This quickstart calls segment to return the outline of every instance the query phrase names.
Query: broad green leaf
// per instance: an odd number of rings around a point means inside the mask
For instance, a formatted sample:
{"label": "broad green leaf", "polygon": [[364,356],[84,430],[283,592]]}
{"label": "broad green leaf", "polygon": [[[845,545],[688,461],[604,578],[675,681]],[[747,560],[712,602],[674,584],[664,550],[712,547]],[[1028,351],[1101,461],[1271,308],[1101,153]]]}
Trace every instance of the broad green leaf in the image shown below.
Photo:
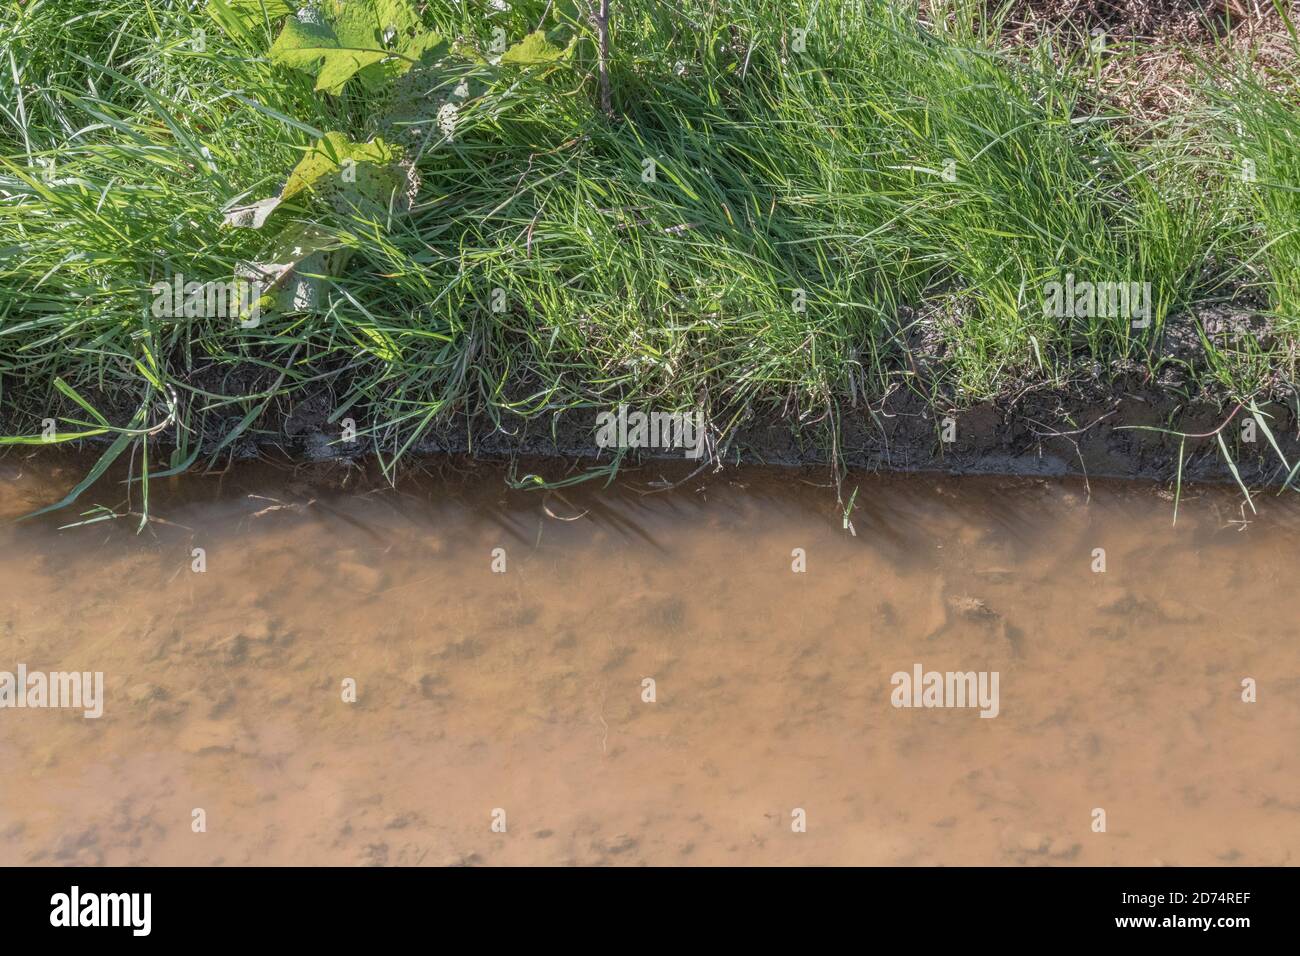
{"label": "broad green leaf", "polygon": [[209,0],[204,11],[229,33],[243,33],[295,13],[296,6],[286,0]]}
{"label": "broad green leaf", "polygon": [[388,56],[379,45],[381,41],[375,31],[355,32],[340,30],[320,19],[316,11],[304,11],[306,19],[297,17],[287,20],[283,30],[270,49],[271,62],[314,73],[317,78],[315,89],[339,95],[348,79],[365,67],[378,63]]}
{"label": "broad green leaf", "polygon": [[278,233],[261,261],[239,264],[236,273],[242,277],[260,280],[264,286],[264,294],[258,304],[261,309],[276,309],[283,312],[315,311],[322,302],[321,282],[317,275],[328,273],[337,242],[324,232],[309,224],[298,224]]}
{"label": "broad green leaf", "polygon": [[366,86],[373,89],[408,70],[411,64],[442,41],[424,29],[409,0],[328,0],[318,9],[304,9],[286,21],[284,29],[269,51],[272,62],[313,73],[317,79],[315,89],[339,95],[349,79],[357,75]]}
{"label": "broad green leaf", "polygon": [[412,61],[422,61],[429,53],[434,53],[436,58],[446,52],[449,46],[443,38],[437,34],[426,32],[419,32],[397,45],[397,50],[402,54],[402,58],[391,58],[362,70],[358,75],[362,82],[372,91],[381,88],[396,79],[404,75],[415,65]]}
{"label": "broad green leaf", "polygon": [[530,66],[556,62],[565,56],[565,50],[549,42],[542,31],[535,31],[516,44],[512,46],[503,53],[499,61],[501,65]]}
{"label": "broad green leaf", "polygon": [[304,190],[310,191],[325,177],[339,172],[348,159],[358,166],[363,163],[386,164],[393,162],[397,157],[397,150],[389,146],[380,138],[364,143],[354,142],[341,132],[330,132],[313,146],[290,174],[281,194],[281,200],[288,200]]}
{"label": "broad green leaf", "polygon": [[[393,189],[402,186],[402,179],[390,167],[401,155],[400,148],[388,144],[379,137],[367,142],[354,142],[341,132],[329,132],[312,147],[291,172],[280,195],[225,209],[223,213],[227,225],[259,229],[282,203],[304,193],[327,191],[338,195],[358,206],[367,201],[382,205],[387,203]],[[351,162],[345,176],[344,164]]]}

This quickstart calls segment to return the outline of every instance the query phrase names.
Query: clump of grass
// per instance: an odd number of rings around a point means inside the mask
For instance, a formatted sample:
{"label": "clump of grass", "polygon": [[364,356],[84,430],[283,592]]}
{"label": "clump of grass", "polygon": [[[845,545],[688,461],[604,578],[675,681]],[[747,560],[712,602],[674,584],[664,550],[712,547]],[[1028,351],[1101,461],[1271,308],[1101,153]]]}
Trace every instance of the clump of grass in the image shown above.
{"label": "clump of grass", "polygon": [[[1300,38],[1284,6],[1276,6],[1289,34],[1296,57],[1289,71],[1263,74],[1247,60],[1238,60],[1231,67],[1215,70],[1212,93],[1220,155],[1240,183],[1237,195],[1252,226],[1251,249],[1247,259],[1267,294],[1277,331],[1291,344],[1300,330],[1300,98],[1300,73],[1294,65],[1300,62]],[[1294,375],[1294,355],[1289,356],[1288,374]]]}
{"label": "clump of grass", "polygon": [[[386,88],[350,81],[338,96],[315,92],[312,74],[270,61],[285,5],[242,0],[240,26],[176,1],[30,0],[0,28],[0,398],[11,441],[32,441],[47,417],[118,431],[111,454],[168,441],[167,473],[222,454],[244,439],[276,440],[285,414],[306,397],[323,398],[331,422],[349,416],[388,464],[434,425],[456,412],[500,426],[624,402],[667,411],[703,409],[720,439],[747,416],[833,422],[843,401],[875,401],[901,383],[948,403],[985,399],[1024,379],[1065,379],[1082,363],[1150,362],[1165,317],[1213,293],[1232,276],[1237,231],[1221,229],[1233,197],[1198,180],[1188,147],[1154,129],[1142,144],[1117,132],[1122,117],[1098,112],[1082,72],[1041,56],[1018,61],[997,49],[994,26],[926,26],[906,4],[736,0],[612,5],[608,113],[602,104],[597,33],[578,4],[520,0],[503,12],[480,0],[421,4],[422,24],[447,42]],[[150,284],[177,274],[219,280],[267,257],[292,229],[311,229],[333,250],[316,307],[275,309],[255,328],[224,318],[151,315]],[[364,207],[299,198],[276,212],[273,229],[223,228],[223,208],[274,194],[312,143],[337,130],[360,142],[378,136],[403,142],[415,201]],[[1095,281],[1151,283],[1153,323],[1138,330],[1123,316],[1064,319],[1044,313],[1043,287],[1069,273]],[[913,308],[938,301],[944,358],[924,381],[908,355]],[[514,43],[541,29],[567,52],[536,67],[492,63],[496,29]],[[1279,196],[1254,209],[1283,283],[1294,200]],[[1296,289],[1279,285],[1279,309],[1293,308]],[[1272,112],[1254,136],[1279,136]]]}

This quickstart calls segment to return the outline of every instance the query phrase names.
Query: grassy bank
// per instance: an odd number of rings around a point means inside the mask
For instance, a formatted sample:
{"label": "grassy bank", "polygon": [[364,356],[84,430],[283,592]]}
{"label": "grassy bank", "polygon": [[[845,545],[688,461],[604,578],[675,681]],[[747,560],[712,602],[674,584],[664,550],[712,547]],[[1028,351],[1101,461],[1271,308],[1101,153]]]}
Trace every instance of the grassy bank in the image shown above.
{"label": "grassy bank", "polygon": [[[833,431],[844,406],[867,409],[904,390],[943,410],[1046,384],[1136,375],[1229,406],[1291,394],[1300,324],[1300,121],[1296,77],[1223,52],[1212,38],[1187,53],[1194,115],[1137,116],[1103,93],[1101,71],[1143,47],[1041,32],[1030,46],[1008,44],[1002,19],[983,5],[920,11],[906,4],[754,0],[612,3],[607,35],[573,2],[346,0],[297,18],[278,0],[216,0],[206,5],[151,1],[9,0],[0,30],[0,409],[9,444],[108,438],[109,455],[140,454],[143,475],[214,462],[242,442],[277,443],[295,409],[311,402],[332,434],[346,419],[388,464],[447,416],[466,416],[486,430],[569,410],[592,416],[616,405],[704,414],[715,448],[742,422],[762,418]],[[222,311],[159,301],[178,278],[203,285],[257,279],[262,299]],[[1145,290],[1127,309],[1062,306],[1053,283]]]}

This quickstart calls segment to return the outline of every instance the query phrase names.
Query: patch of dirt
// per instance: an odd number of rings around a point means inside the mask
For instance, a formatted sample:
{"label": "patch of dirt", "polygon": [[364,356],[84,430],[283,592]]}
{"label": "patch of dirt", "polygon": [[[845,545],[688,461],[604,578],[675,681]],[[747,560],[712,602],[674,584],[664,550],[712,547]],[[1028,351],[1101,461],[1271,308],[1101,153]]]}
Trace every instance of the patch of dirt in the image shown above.
{"label": "patch of dirt", "polygon": [[[1094,55],[1098,70],[1093,81],[1102,100],[1118,106],[1137,120],[1178,119],[1204,100],[1198,89],[1204,69],[1198,60],[1215,67],[1228,67],[1235,57],[1245,57],[1260,78],[1277,90],[1296,83],[1296,56],[1285,24],[1270,0],[1017,0],[1010,9],[1003,35],[1007,47],[1025,56],[1040,44],[1049,43],[1057,60],[1077,55],[1090,46],[1107,51]],[[1300,22],[1300,0],[1286,0],[1285,7],[1293,22]],[[950,17],[952,12],[942,7],[932,14],[938,18]],[[990,14],[1001,5],[990,1]]]}
{"label": "patch of dirt", "polygon": [[[1183,481],[1234,482],[1214,434],[1220,427],[1243,479],[1254,486],[1280,482],[1287,472],[1264,437],[1246,442],[1243,424],[1249,413],[1230,402],[1205,396],[1189,397],[1169,385],[1182,385],[1176,370],[1197,362],[1203,350],[1199,332],[1189,323],[1169,322],[1162,342],[1171,366],[1154,378],[1143,368],[1117,380],[1087,377],[1059,387],[1037,385],[965,408],[938,411],[925,396],[900,388],[872,408],[844,401],[837,412],[841,432],[835,442],[825,425],[800,429],[778,415],[751,416],[700,465],[705,469],[745,463],[796,466],[838,464],[873,471],[1107,477],[1172,481],[1179,470],[1179,432],[1185,432]],[[503,415],[499,424],[458,410],[433,425],[408,449],[411,457],[463,455],[486,459],[549,458],[568,461],[575,469],[610,463],[611,452],[595,446],[596,411],[587,410],[534,421]],[[362,409],[350,411],[362,438],[341,444],[340,422],[329,423],[334,398],[323,389],[271,408],[252,429],[220,450],[220,461],[271,456],[297,461],[354,461],[366,457],[372,447]],[[1300,426],[1296,414],[1296,395],[1291,391],[1259,404],[1288,462],[1300,461]],[[1207,335],[1261,334],[1227,311],[1208,317]],[[232,413],[224,418],[208,417],[202,442],[206,452],[215,450],[240,416]],[[629,450],[625,462],[685,458],[682,451]]]}
{"label": "patch of dirt", "polygon": [[[805,427],[778,411],[748,413],[730,435],[712,434],[703,468],[726,464],[838,465],[875,471],[929,471],[959,474],[1058,475],[1174,480],[1182,444],[1184,481],[1235,482],[1217,442],[1221,432],[1243,479],[1254,486],[1280,482],[1287,472],[1266,437],[1243,427],[1249,413],[1214,385],[1204,343],[1208,340],[1222,359],[1249,361],[1278,343],[1267,315],[1241,297],[1229,303],[1206,305],[1167,318],[1155,348],[1154,372],[1146,365],[1128,361],[1107,367],[1081,359],[1073,377],[1063,383],[1026,378],[990,400],[964,405],[944,382],[948,347],[943,327],[961,306],[944,299],[901,311],[897,384],[868,406],[861,396],[841,401],[834,414]],[[311,386],[273,399],[236,439],[230,439],[252,404],[225,404],[190,425],[189,440],[204,452],[196,464],[274,456],[296,462],[356,462],[375,448],[364,404],[340,410],[351,370],[342,362],[317,369]],[[532,421],[502,412],[499,421],[461,406],[433,423],[407,450],[410,456],[466,455],[488,459],[552,458],[579,468],[609,464],[612,452],[595,446],[597,408],[565,412]],[[1300,399],[1273,359],[1271,383],[1256,398],[1288,463],[1300,460]],[[230,396],[267,394],[276,390],[278,374],[262,366],[194,368],[187,382],[201,393]],[[0,412],[0,434],[31,433],[33,400],[11,401]],[[111,421],[130,421],[138,398],[90,395]],[[630,450],[625,461],[684,458],[682,450]],[[403,445],[410,433],[378,436],[388,455]],[[515,382],[507,397],[522,400],[542,383]],[[176,438],[171,426],[153,439],[164,447]],[[160,400],[148,421],[162,422],[168,413]],[[76,417],[78,410],[69,402],[51,413]],[[731,421],[729,410],[715,410],[714,422]],[[346,443],[345,427],[358,437]]]}
{"label": "patch of dirt", "polygon": [[[1262,437],[1251,444],[1241,440],[1246,413],[1213,401],[1187,401],[1143,376],[1110,385],[1098,381],[1059,389],[1030,390],[1014,398],[994,400],[949,413],[955,427],[952,442],[942,441],[943,420],[923,397],[901,390],[872,410],[845,405],[840,408],[841,433],[836,444],[826,432],[797,431],[776,418],[753,420],[742,425],[705,468],[746,463],[797,466],[839,464],[875,471],[1138,478],[1172,482],[1178,471],[1180,437],[1152,429],[1179,430],[1195,435],[1184,442],[1183,481],[1234,482],[1212,432],[1228,421],[1222,432],[1244,481],[1257,485],[1277,483],[1286,475],[1277,457]],[[586,466],[611,462],[611,455],[593,445],[594,413],[569,415],[545,422],[503,421],[503,429],[491,430],[461,418],[432,429],[412,450],[421,455],[470,454],[483,458],[556,457]],[[1272,430],[1289,462],[1300,459],[1300,433],[1293,405],[1262,404]],[[625,461],[682,458],[682,452],[631,452]]]}
{"label": "patch of dirt", "polygon": [[[1263,21],[1272,11],[1271,3],[1254,0],[1016,0],[1009,9],[1008,26],[1015,36],[1026,34],[1036,37],[1048,33],[1087,39],[1096,31],[1104,31],[1110,39],[1157,38],[1178,41],[1205,41],[1224,34],[1238,25]],[[996,10],[1001,4],[990,4]]]}

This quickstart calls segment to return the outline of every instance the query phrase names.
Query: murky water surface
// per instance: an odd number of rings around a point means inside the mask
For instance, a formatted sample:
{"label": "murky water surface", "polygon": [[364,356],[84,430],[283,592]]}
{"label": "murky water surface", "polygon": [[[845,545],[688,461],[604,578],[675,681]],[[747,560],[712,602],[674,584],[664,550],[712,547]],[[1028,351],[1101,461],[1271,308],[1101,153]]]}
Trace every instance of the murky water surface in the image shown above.
{"label": "murky water surface", "polygon": [[[0,671],[103,671],[105,700],[99,720],[70,709],[0,708],[0,864],[1294,864],[1300,861],[1300,652],[1296,505],[1268,496],[1245,524],[1238,497],[1226,488],[1191,492],[1171,528],[1172,503],[1151,487],[1074,482],[860,477],[850,534],[824,475],[740,470],[647,495],[658,471],[640,471],[608,490],[590,484],[548,494],[510,490],[495,469],[405,479],[394,492],[369,477],[237,468],[224,476],[155,482],[150,493],[155,522],[140,535],[131,517],[60,531],[81,509],[0,526]],[[922,670],[999,673],[998,711],[892,706],[892,674]],[[86,465],[13,456],[0,460],[0,517],[12,518],[61,497]],[[1257,682],[1257,702],[1242,702],[1243,678]]]}

